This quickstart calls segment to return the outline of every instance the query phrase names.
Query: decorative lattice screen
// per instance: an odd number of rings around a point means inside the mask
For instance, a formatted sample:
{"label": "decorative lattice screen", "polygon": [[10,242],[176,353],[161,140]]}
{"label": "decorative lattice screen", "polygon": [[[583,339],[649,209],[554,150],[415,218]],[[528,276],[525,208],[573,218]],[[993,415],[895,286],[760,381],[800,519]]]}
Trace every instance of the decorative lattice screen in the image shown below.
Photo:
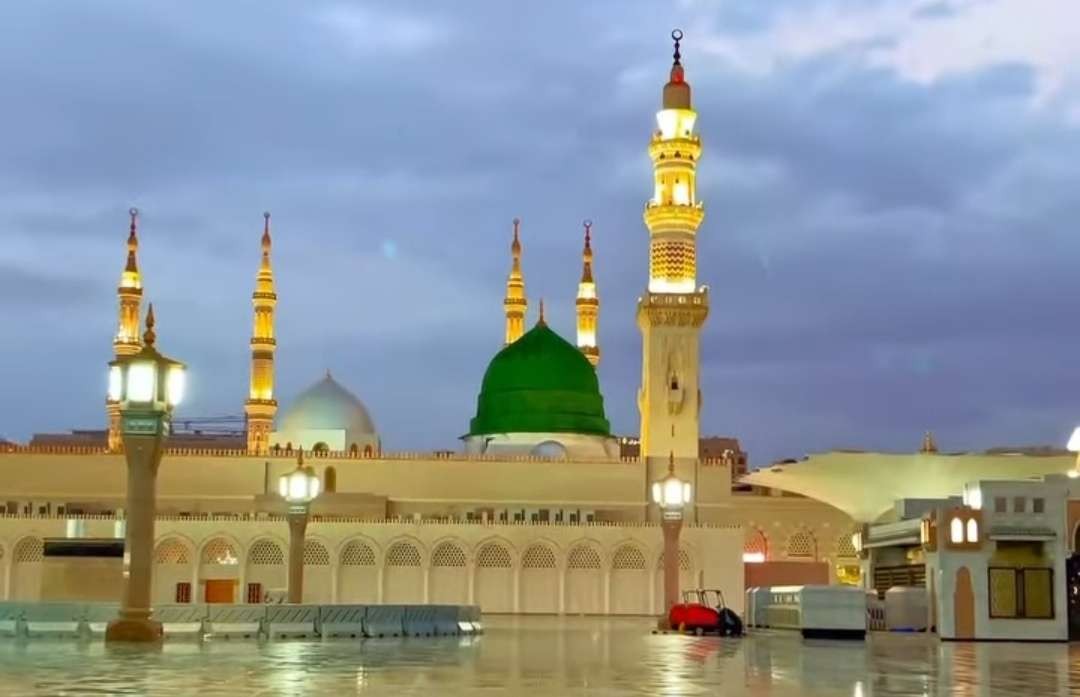
{"label": "decorative lattice screen", "polygon": [[466,567],[466,556],[464,551],[456,544],[446,542],[439,545],[434,551],[432,557],[432,567]]}
{"label": "decorative lattice screen", "polygon": [[510,552],[503,546],[496,543],[487,543],[477,553],[476,563],[477,567],[484,568],[510,568],[512,564]]}
{"label": "decorative lattice screen", "polygon": [[567,569],[601,569],[601,558],[599,552],[594,548],[587,546],[579,546],[571,550],[568,556],[567,565]]}
{"label": "decorative lattice screen", "polygon": [[34,563],[43,561],[43,543],[40,538],[32,537],[28,537],[19,541],[14,550],[14,563]]}
{"label": "decorative lattice screen", "polygon": [[260,566],[279,565],[284,564],[285,559],[283,549],[273,541],[264,539],[256,542],[251,546],[248,557],[248,564],[256,566]]}
{"label": "decorative lattice screen", "polygon": [[421,566],[421,555],[416,546],[406,542],[398,542],[391,546],[387,552],[386,557],[386,566],[391,567],[416,567]]}
{"label": "decorative lattice screen", "polygon": [[767,556],[767,539],[764,533],[760,530],[756,528],[748,528],[744,545],[744,553],[751,554],[760,554],[763,556]]}
{"label": "decorative lattice screen", "polygon": [[204,548],[201,555],[201,562],[207,564],[225,564],[232,565],[238,563],[238,556],[236,551],[230,543],[224,539],[220,538],[213,538]]}
{"label": "decorative lattice screen", "polygon": [[644,554],[636,547],[630,545],[626,545],[619,548],[613,556],[612,564],[612,568],[617,570],[638,569],[644,570],[646,567],[646,562]]}
{"label": "decorative lattice screen", "polygon": [[330,566],[330,556],[328,550],[321,542],[311,539],[305,539],[304,544],[303,562],[305,566]]}
{"label": "decorative lattice screen", "polygon": [[348,543],[341,554],[341,564],[349,566],[375,566],[375,554],[373,549],[368,545],[362,542],[354,540]]}
{"label": "decorative lattice screen", "polygon": [[190,557],[187,549],[180,541],[173,539],[167,539],[158,544],[154,553],[154,562],[157,564],[176,564],[181,565],[190,563]]}
{"label": "decorative lattice screen", "polygon": [[549,547],[542,545],[533,545],[526,550],[522,558],[522,567],[528,569],[547,569],[556,567],[556,558],[554,553]]}
{"label": "decorative lattice screen", "polygon": [[[683,572],[690,572],[692,568],[691,558],[689,553],[685,548],[680,548],[678,553],[679,565],[679,570]],[[657,561],[657,570],[662,570],[665,562],[664,554],[662,552]]]}
{"label": "decorative lattice screen", "polygon": [[791,558],[816,558],[816,544],[812,535],[808,531],[800,530],[792,534],[788,541],[787,548],[787,556]]}
{"label": "decorative lattice screen", "polygon": [[857,552],[855,548],[850,534],[843,534],[838,539],[836,547],[838,557],[849,558],[853,558],[857,557]]}

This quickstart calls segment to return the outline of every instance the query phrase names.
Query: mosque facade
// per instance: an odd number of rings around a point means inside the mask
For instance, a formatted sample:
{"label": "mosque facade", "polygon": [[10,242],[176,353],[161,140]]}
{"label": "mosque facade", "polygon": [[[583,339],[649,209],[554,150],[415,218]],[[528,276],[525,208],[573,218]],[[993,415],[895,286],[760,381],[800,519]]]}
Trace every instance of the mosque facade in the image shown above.
{"label": "mosque facade", "polygon": [[[639,456],[623,458],[608,421],[597,375],[600,360],[598,284],[594,275],[591,223],[585,223],[575,342],[562,338],[546,324],[541,302],[536,323],[529,327],[520,230],[515,220],[505,301],[505,340],[484,374],[459,453],[387,452],[366,405],[328,373],[279,412],[274,382],[276,295],[269,213],[265,217],[253,302],[249,393],[244,403],[247,437],[242,450],[170,447],[159,473],[155,596],[159,602],[256,602],[285,583],[286,531],[283,502],[274,493],[277,477],[294,466],[297,451],[305,450],[326,491],[315,503],[305,559],[310,601],[479,602],[489,612],[656,613],[662,544],[657,512],[647,494],[672,462],[678,475],[694,485],[679,556],[683,587],[720,587],[737,611],[742,605],[744,562],[803,566],[832,580],[859,562],[850,541],[855,522],[846,512],[815,499],[760,487],[733,491],[733,460],[700,457],[700,331],[709,314],[709,288],[698,284],[696,238],[705,213],[696,191],[696,165],[703,151],[678,42],[648,151],[653,163],[653,193],[643,212],[650,243],[648,280],[636,307],[642,341]],[[124,506],[125,476],[117,403],[107,403],[108,439],[102,446],[0,446],[7,516],[0,519],[0,598],[40,599],[45,539],[66,536],[111,536]],[[116,356],[138,352],[144,279],[139,271],[137,217],[133,210],[120,285]]]}

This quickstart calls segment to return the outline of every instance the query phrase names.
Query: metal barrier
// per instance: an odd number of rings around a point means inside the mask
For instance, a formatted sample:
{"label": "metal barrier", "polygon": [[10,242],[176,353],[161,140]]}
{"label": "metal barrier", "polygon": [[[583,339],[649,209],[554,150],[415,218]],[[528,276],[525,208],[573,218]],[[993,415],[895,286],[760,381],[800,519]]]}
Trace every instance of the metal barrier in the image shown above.
{"label": "metal barrier", "polygon": [[323,638],[335,638],[339,637],[360,638],[365,635],[364,624],[367,606],[363,605],[328,605],[319,607],[319,632]]}
{"label": "metal barrier", "polygon": [[[434,605],[351,605],[174,604],[154,607],[153,618],[162,623],[164,638],[283,638],[388,637],[474,634],[482,631],[480,607],[476,606]],[[103,638],[108,623],[117,616],[119,606],[113,603],[21,602],[0,602],[0,636],[31,638],[50,636],[77,638]]]}
{"label": "metal barrier", "polygon": [[285,638],[289,637],[304,638],[317,636],[316,626],[319,618],[319,606],[315,605],[267,605],[264,623],[267,636],[274,638]]}

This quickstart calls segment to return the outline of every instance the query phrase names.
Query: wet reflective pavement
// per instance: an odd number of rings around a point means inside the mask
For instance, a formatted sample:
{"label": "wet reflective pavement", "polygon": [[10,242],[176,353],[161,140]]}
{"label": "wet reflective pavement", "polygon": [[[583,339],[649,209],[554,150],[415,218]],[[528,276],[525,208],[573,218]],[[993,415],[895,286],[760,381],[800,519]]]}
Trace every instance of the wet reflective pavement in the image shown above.
{"label": "wet reflective pavement", "polygon": [[1080,645],[1044,644],[952,644],[917,635],[873,634],[867,642],[804,640],[794,633],[762,632],[738,639],[649,634],[651,622],[643,619],[488,618],[484,637],[390,640],[303,642],[208,641],[202,644],[170,642],[157,651],[106,648],[102,643],[56,640],[0,641],[0,695],[300,695],[304,694],[489,695],[811,695],[857,697],[888,695],[1080,695]]}

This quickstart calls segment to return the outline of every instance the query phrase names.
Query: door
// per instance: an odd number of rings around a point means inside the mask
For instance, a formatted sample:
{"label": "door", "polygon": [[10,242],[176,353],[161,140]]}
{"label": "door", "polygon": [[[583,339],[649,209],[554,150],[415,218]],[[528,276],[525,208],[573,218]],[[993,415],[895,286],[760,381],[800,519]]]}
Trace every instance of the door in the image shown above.
{"label": "door", "polygon": [[974,597],[970,572],[967,567],[960,567],[956,573],[954,593],[954,640],[974,639],[975,632]]}
{"label": "door", "polygon": [[235,586],[237,582],[235,579],[209,579],[205,581],[205,588],[204,597],[206,603],[231,603],[235,602]]}

